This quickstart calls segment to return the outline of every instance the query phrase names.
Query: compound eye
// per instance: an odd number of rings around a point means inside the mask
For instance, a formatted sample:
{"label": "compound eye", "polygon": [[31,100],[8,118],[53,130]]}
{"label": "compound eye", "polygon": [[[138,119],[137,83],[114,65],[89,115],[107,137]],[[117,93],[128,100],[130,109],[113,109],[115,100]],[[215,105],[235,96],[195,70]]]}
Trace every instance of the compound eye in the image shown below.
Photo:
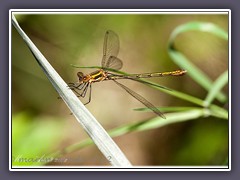
{"label": "compound eye", "polygon": [[79,79],[79,81],[82,81],[84,76],[85,75],[81,72],[78,72],[77,75]]}

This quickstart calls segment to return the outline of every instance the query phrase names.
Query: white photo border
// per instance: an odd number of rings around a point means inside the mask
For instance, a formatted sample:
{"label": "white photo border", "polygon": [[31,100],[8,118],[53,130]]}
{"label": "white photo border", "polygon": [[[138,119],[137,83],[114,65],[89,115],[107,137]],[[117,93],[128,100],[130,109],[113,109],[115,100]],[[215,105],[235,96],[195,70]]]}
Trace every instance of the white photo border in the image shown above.
{"label": "white photo border", "polygon": [[[231,10],[229,9],[10,9],[9,12],[9,170],[12,171],[231,171]],[[229,135],[228,139],[229,143],[229,157],[228,166],[134,166],[130,168],[128,167],[119,167],[97,166],[35,166],[22,166],[18,167],[16,166],[12,167],[12,148],[11,144],[12,140],[12,113],[11,78],[11,70],[12,66],[11,61],[11,50],[12,46],[11,42],[12,22],[12,17],[13,12],[15,14],[80,14],[78,15],[85,14],[134,14],[228,14],[229,28],[229,39],[228,43],[229,47],[229,102]]]}

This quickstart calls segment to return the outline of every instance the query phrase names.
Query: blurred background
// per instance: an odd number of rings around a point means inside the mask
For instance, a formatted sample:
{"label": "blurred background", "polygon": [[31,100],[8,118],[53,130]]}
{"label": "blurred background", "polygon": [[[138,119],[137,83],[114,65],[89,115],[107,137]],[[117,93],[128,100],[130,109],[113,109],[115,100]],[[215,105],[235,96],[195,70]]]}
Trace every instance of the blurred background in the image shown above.
{"label": "blurred background", "polygon": [[[112,30],[118,34],[120,41],[120,51],[118,57],[124,62],[122,70],[129,73],[139,73],[173,71],[180,68],[170,59],[167,51],[170,34],[178,25],[193,21],[214,23],[228,33],[228,15],[116,15],[49,15],[45,14],[31,15],[16,15],[16,17],[21,27],[66,82],[77,82],[76,72],[80,71],[87,73],[94,71],[90,69],[78,69],[71,66],[71,64],[82,66],[101,66],[104,35],[107,30]],[[22,157],[32,158],[45,156],[88,138],[88,136],[66,106],[52,86],[17,31],[12,27],[12,137],[12,154],[15,165],[36,165],[36,162],[20,162],[16,160]],[[209,117],[181,123],[172,124],[164,127],[146,131],[129,133],[114,139],[133,165],[226,165],[228,160],[228,121]],[[86,106],[89,110],[107,130],[130,123],[142,121],[157,116],[153,113],[135,111],[132,109],[144,106],[111,81],[92,84],[92,102]],[[228,42],[208,33],[194,31],[183,33],[176,38],[174,45],[177,50],[181,52],[210,77],[213,81],[222,73],[228,69]],[[39,164],[52,165],[110,165],[94,144],[72,153],[67,153],[61,157],[70,161],[43,162]],[[157,107],[180,106],[190,106],[190,103],[176,98],[141,84],[123,79],[123,83],[143,96]],[[150,79],[154,82],[199,98],[205,98],[207,92],[187,75],[179,77],[167,77]],[[216,101],[217,105],[227,108],[228,104],[221,104]],[[228,94],[228,87],[224,88],[223,93]],[[83,103],[88,99],[81,99]]]}

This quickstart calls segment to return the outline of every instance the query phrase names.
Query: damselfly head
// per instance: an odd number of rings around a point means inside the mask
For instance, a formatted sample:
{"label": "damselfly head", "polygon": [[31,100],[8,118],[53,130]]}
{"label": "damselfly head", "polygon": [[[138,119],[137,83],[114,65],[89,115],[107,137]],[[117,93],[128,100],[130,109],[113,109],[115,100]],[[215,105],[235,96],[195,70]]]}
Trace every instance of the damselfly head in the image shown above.
{"label": "damselfly head", "polygon": [[79,79],[79,83],[80,82],[83,80],[84,76],[85,75],[81,72],[78,72],[77,75]]}

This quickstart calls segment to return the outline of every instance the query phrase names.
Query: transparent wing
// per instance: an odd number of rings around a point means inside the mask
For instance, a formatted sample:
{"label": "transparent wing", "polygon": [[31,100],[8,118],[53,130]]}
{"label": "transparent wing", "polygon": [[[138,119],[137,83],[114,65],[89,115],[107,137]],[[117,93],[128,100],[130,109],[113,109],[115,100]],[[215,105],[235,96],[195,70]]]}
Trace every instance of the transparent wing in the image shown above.
{"label": "transparent wing", "polygon": [[150,109],[159,116],[165,119],[165,116],[152,104],[143,97],[138,94],[130,89],[124,85],[115,80],[113,80],[115,83],[121,87],[132,96],[142,103],[143,104]]}
{"label": "transparent wing", "polygon": [[110,56],[107,62],[105,67],[108,68],[117,69],[115,70],[120,70],[122,68],[123,64],[123,62],[118,58],[114,56]]}
{"label": "transparent wing", "polygon": [[102,66],[103,67],[107,67],[105,66],[110,63],[107,62],[111,56],[117,57],[119,51],[119,47],[120,45],[118,35],[114,32],[110,30],[109,29],[106,33],[104,38],[103,51]]}

